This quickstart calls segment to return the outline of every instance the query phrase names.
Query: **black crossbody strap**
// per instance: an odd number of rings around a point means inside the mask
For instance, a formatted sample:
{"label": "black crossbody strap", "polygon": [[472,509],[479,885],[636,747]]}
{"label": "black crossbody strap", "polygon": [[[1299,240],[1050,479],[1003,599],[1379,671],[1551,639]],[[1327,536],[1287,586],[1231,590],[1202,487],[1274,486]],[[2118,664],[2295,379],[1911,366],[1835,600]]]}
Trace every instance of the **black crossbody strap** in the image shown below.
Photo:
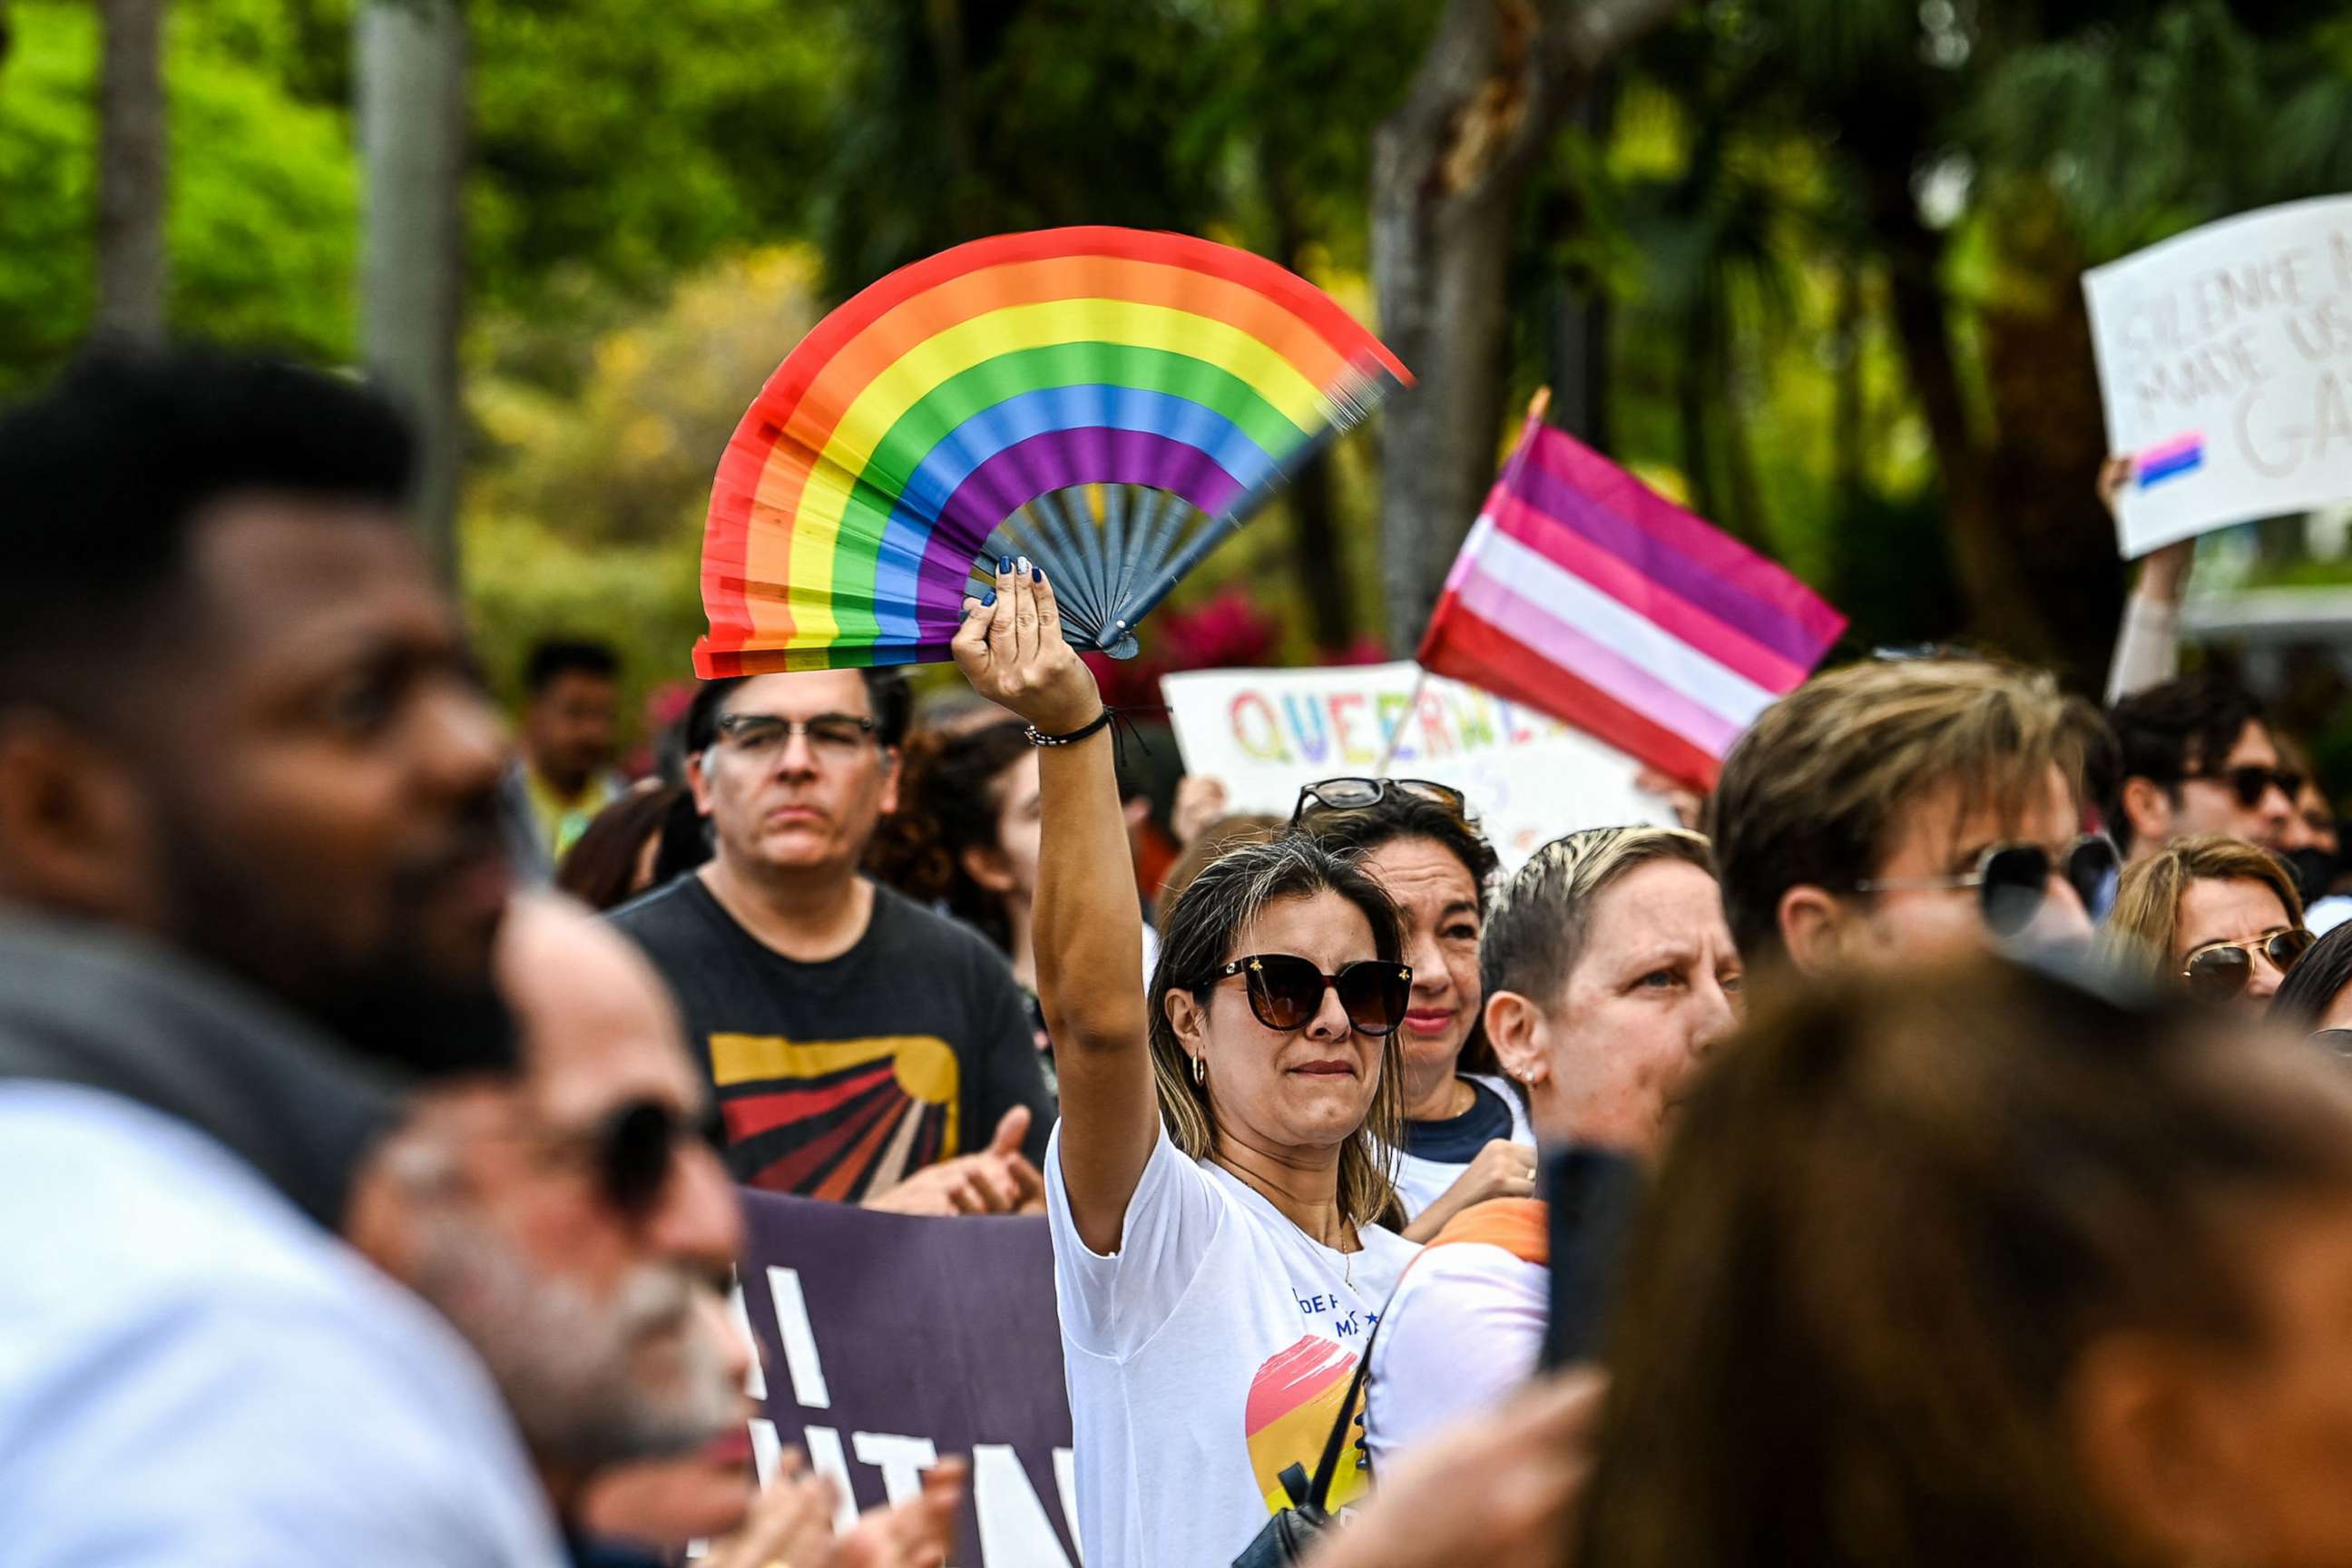
{"label": "black crossbody strap", "polygon": [[[1354,1421],[1358,1400],[1365,1387],[1379,1331],[1378,1321],[1354,1372],[1337,1419],[1325,1446],[1308,1489],[1307,1505],[1318,1514],[1326,1514],[1328,1494],[1336,1480],[1339,1458],[1349,1445],[1349,1431]],[[1383,1302],[1383,1320],[1388,1303]]]}

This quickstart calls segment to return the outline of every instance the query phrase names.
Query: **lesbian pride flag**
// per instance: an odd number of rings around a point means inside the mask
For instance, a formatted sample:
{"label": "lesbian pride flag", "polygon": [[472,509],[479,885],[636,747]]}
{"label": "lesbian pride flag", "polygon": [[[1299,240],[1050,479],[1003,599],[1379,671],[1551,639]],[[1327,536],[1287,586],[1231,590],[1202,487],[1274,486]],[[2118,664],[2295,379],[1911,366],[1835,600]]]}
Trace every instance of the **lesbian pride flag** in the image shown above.
{"label": "lesbian pride flag", "polygon": [[1545,426],[1537,413],[1504,468],[1450,573],[1417,657],[1425,668],[1551,714],[1640,760],[1698,786],[1711,787],[1730,744],[1763,708],[1803,681],[1846,625],[1845,618],[1780,566],[1657,494],[1562,431]]}

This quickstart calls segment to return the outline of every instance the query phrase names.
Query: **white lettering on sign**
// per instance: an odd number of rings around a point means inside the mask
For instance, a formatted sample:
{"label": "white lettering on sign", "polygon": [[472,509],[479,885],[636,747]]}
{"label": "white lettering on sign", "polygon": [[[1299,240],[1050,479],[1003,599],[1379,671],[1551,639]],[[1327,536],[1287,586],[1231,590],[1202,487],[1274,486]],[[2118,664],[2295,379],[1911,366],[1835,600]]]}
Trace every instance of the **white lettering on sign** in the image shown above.
{"label": "white lettering on sign", "polygon": [[858,1460],[882,1471],[886,1498],[893,1506],[919,1498],[921,1489],[920,1472],[939,1463],[936,1447],[929,1439],[900,1435],[854,1432],[851,1444]]}
{"label": "white lettering on sign", "polygon": [[845,1532],[855,1526],[856,1510],[847,1461],[837,1431],[829,1426],[807,1426],[803,1432],[813,1471],[835,1479],[836,1499],[835,1531]]}
{"label": "white lettering on sign", "polygon": [[1015,1450],[1010,1445],[975,1445],[972,1461],[979,1537],[983,1560],[990,1564],[1023,1564],[1029,1568],[1069,1568],[1068,1561]]}
{"label": "white lettering on sign", "polygon": [[766,1271],[778,1333],[796,1404],[806,1409],[829,1409],[832,1403],[797,1270],[771,1265]]}
{"label": "white lettering on sign", "polygon": [[758,1351],[758,1342],[750,1326],[746,1299],[739,1279],[731,1289],[729,1300],[729,1313],[734,1328],[743,1342],[751,1351],[746,1375],[745,1393],[753,1399],[764,1401],[767,1393],[765,1380]]}

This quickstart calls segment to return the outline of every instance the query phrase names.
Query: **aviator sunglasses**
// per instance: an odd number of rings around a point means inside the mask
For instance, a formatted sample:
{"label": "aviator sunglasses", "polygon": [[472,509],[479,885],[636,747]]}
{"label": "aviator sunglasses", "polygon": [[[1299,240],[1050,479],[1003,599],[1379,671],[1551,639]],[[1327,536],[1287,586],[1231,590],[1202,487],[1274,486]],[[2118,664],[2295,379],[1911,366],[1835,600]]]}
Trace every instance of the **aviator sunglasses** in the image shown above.
{"label": "aviator sunglasses", "polygon": [[2114,844],[2103,834],[2085,834],[2076,838],[2055,862],[2047,847],[2034,843],[1999,843],[1982,849],[1969,871],[1934,877],[1871,879],[1854,883],[1854,891],[1864,892],[1972,888],[1978,891],[1985,924],[1998,935],[2014,936],[2030,925],[2042,905],[2054,869],[2063,876],[2088,910],[2095,910],[2106,883],[2119,868],[2119,858]]}
{"label": "aviator sunglasses", "polygon": [[1308,959],[1290,954],[1262,954],[1241,957],[1213,972],[1211,985],[1238,975],[1245,977],[1248,1003],[1255,1018],[1270,1029],[1292,1033],[1307,1026],[1319,1012],[1327,989],[1335,991],[1352,1026],[1363,1035],[1388,1036],[1401,1024],[1409,1005],[1412,972],[1409,966],[1376,960],[1360,961],[1344,965],[1336,974],[1325,974]]}
{"label": "aviator sunglasses", "polygon": [[2293,928],[2243,942],[2210,944],[2189,954],[2180,973],[2193,994],[2207,1000],[2225,1000],[2242,994],[2252,976],[2252,952],[2259,949],[2284,975],[2314,944],[2317,939],[2309,930]]}

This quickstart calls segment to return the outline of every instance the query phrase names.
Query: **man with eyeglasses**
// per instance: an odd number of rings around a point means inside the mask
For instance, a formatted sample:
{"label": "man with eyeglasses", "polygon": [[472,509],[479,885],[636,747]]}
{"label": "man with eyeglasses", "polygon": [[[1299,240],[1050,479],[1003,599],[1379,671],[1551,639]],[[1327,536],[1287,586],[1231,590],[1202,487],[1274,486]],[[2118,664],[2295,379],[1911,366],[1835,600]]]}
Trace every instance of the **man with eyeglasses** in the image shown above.
{"label": "man with eyeglasses", "polygon": [[2284,855],[2312,844],[2315,836],[2295,812],[2304,775],[2284,766],[2258,699],[2242,688],[2214,677],[2202,675],[2167,682],[2125,698],[2109,709],[2107,718],[2116,738],[2117,766],[2104,804],[2108,828],[2128,862],[2142,860],[2178,838],[2213,833],[2233,837]]}
{"label": "man with eyeglasses", "polygon": [[897,670],[814,670],[710,681],[698,692],[686,721],[689,784],[712,832],[713,858],[700,869],[614,912],[612,920],[644,948],[674,992],[715,1091],[730,1166],[743,1184],[911,1214],[1002,1213],[1042,1201],[1038,1170],[1053,1113],[1025,1005],[1005,960],[977,933],[861,876],[859,867],[881,816],[896,806],[898,750],[910,708],[906,684]]}
{"label": "man with eyeglasses", "polygon": [[1957,947],[1994,943],[2079,943],[2091,934],[2088,907],[2113,877],[2116,857],[2106,838],[2084,833],[2080,780],[2086,752],[2098,742],[2097,716],[2086,705],[2061,697],[2050,677],[1978,658],[1933,658],[1866,662],[1821,675],[1767,709],[1727,756],[1707,814],[1729,927],[1751,975],[1769,986],[1782,969],[1822,976],[1862,964],[1908,962]]}

